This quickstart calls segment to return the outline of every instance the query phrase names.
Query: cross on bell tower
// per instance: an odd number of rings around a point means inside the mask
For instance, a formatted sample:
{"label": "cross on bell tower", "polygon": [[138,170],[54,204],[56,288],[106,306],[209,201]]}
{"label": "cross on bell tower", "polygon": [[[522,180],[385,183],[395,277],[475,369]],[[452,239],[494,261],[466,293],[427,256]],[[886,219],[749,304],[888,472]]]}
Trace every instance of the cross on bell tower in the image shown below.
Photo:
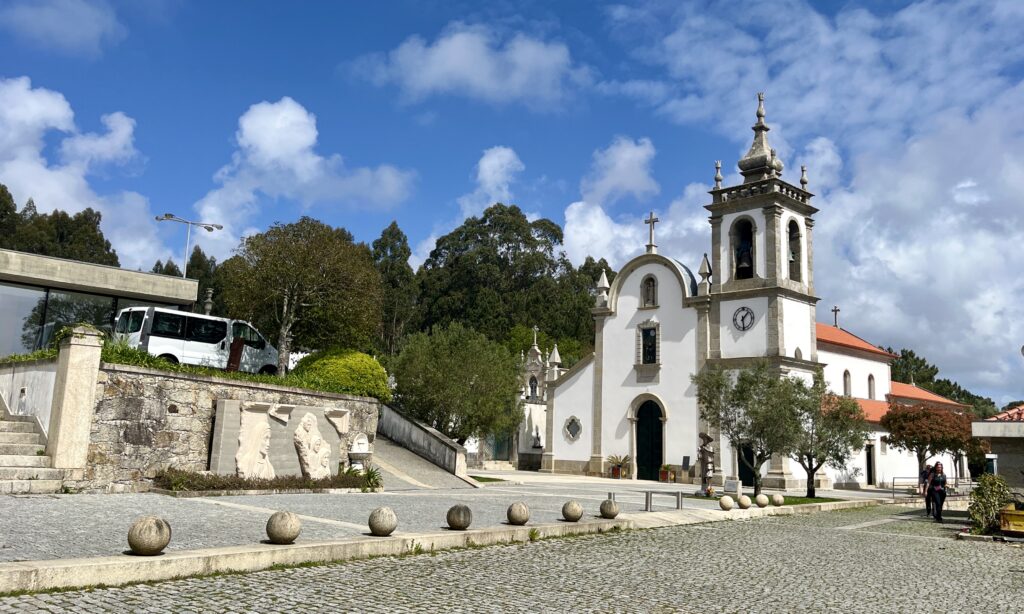
{"label": "cross on bell tower", "polygon": [[659,218],[655,217],[653,211],[652,211],[644,222],[645,224],[649,225],[649,241],[646,247],[647,253],[652,254],[657,253],[657,246],[655,243],[654,236],[655,224],[661,221]]}
{"label": "cross on bell tower", "polygon": [[838,327],[838,315],[841,311],[839,307],[838,306],[834,306],[831,310],[833,314],[834,318],[834,325],[837,329]]}

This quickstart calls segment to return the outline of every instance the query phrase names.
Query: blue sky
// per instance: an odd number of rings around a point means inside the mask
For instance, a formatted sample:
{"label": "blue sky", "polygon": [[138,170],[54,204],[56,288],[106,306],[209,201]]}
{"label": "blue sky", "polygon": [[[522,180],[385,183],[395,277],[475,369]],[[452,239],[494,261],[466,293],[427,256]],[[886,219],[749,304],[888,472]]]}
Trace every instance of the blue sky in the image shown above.
{"label": "blue sky", "polygon": [[203,248],[225,258],[243,234],[306,214],[349,229],[361,240],[372,241],[395,218],[422,259],[438,236],[497,199],[565,225],[567,254],[576,262],[589,254],[620,264],[643,248],[643,213],[657,211],[661,248],[695,268],[711,240],[704,210],[716,159],[722,160],[727,183],[736,180],[735,162],[749,144],[757,91],[765,91],[771,142],[779,151],[792,182],[806,163],[818,207],[815,274],[823,321],[834,303],[841,305],[844,326],[877,343],[915,348],[940,366],[943,374],[1004,401],[1023,397],[1024,280],[1014,248],[1024,240],[1024,127],[1020,120],[1024,106],[1024,3],[1010,1],[809,3],[791,0],[738,7],[730,3],[451,2],[308,3],[63,0],[0,0],[0,182],[9,186],[20,204],[31,195],[41,210],[97,207],[124,266],[149,268],[157,258],[181,258],[182,229],[151,220],[163,212],[224,223],[226,231],[203,237]]}

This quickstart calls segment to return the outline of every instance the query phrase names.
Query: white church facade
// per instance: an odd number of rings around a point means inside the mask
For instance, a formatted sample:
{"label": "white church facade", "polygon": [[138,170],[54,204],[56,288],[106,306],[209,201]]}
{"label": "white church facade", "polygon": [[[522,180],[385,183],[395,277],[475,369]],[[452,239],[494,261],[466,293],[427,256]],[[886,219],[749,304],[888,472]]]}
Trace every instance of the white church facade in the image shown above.
{"label": "white church facade", "polygon": [[[690,377],[708,366],[737,370],[765,360],[778,373],[810,380],[820,366],[832,391],[856,398],[874,426],[866,445],[847,471],[818,474],[821,485],[865,486],[917,475],[916,461],[909,453],[886,449],[878,421],[891,400],[959,405],[911,386],[890,382],[890,355],[840,328],[817,323],[813,275],[813,217],[816,212],[803,168],[799,188],[781,179],[783,164],[768,144],[763,98],[760,94],[752,147],[738,164],[744,183],[723,188],[719,162],[709,205],[712,244],[695,275],[685,265],[657,251],[653,213],[645,222],[651,227],[646,252],[627,262],[609,284],[604,274],[598,284],[592,313],[595,320],[594,352],[566,371],[549,360],[543,389],[544,423],[542,442],[533,435],[531,445],[543,445],[541,471],[607,476],[609,455],[630,456],[629,476],[635,479],[658,479],[658,470],[666,464],[684,481],[700,481],[696,468],[700,433],[710,430],[700,422],[696,391]],[[766,487],[797,488],[805,484],[804,470],[786,458],[774,458],[764,467]],[[712,444],[715,452],[715,482],[749,478],[726,441],[717,436]],[[535,425],[539,416],[531,409],[530,423]]]}

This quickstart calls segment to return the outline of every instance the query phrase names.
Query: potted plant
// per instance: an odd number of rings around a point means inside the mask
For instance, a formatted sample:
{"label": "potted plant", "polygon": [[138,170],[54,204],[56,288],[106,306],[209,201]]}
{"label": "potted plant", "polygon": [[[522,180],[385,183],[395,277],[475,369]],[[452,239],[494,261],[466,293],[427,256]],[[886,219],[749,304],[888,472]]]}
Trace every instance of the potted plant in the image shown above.
{"label": "potted plant", "polygon": [[659,471],[659,482],[667,482],[674,481],[671,468],[669,464],[663,464]]}
{"label": "potted plant", "polygon": [[621,479],[622,466],[623,462],[623,457],[619,455],[609,455],[607,458],[610,468],[610,475],[612,479]]}

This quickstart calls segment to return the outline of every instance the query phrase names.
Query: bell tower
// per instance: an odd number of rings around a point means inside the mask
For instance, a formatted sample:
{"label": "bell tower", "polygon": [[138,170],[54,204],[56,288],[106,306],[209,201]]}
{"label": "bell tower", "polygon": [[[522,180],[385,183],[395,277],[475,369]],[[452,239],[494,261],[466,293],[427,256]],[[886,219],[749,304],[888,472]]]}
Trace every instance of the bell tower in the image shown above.
{"label": "bell tower", "polygon": [[818,210],[809,203],[813,196],[807,189],[806,167],[802,169],[799,188],[781,179],[784,164],[769,144],[763,93],[759,93],[753,142],[748,152],[737,162],[743,183],[726,187],[722,186],[721,162],[716,162],[715,188],[710,191],[712,203],[706,206],[712,228],[710,335],[707,358],[725,368],[749,366],[754,360],[765,359],[781,370],[811,370],[816,360],[815,310],[812,237],[813,216]]}

